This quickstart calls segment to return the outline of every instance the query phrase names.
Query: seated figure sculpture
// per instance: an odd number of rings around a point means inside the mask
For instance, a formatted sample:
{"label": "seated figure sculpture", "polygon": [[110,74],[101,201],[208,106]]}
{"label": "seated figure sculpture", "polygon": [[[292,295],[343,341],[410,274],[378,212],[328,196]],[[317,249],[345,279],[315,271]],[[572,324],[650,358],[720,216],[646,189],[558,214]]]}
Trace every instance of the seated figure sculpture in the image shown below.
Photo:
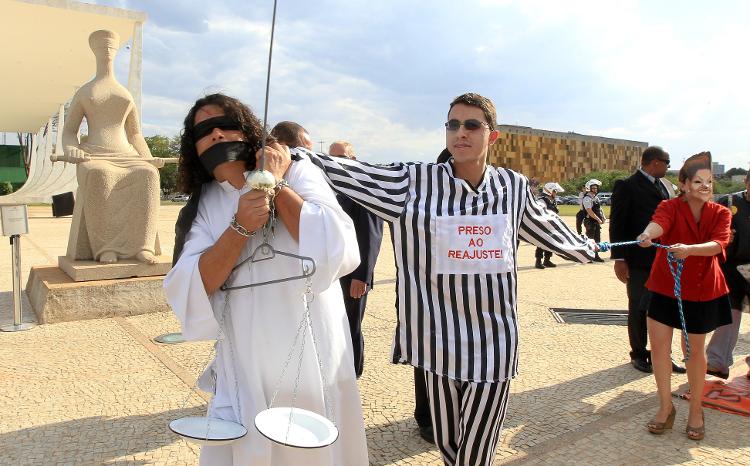
{"label": "seated figure sculpture", "polygon": [[[157,167],[163,166],[163,161],[153,157],[141,133],[137,108],[129,91],[115,79],[113,64],[119,45],[118,34],[100,29],[89,36],[89,44],[96,58],[96,76],[77,91],[71,103],[63,132],[63,143],[66,160],[77,164],[78,189],[66,256],[72,260],[94,260],[104,263],[114,263],[121,259],[133,259],[149,264],[157,262],[155,256],[161,254],[157,234],[157,222],[160,199],[160,183]],[[88,135],[84,142],[79,141],[79,128],[85,116],[88,127]]]}

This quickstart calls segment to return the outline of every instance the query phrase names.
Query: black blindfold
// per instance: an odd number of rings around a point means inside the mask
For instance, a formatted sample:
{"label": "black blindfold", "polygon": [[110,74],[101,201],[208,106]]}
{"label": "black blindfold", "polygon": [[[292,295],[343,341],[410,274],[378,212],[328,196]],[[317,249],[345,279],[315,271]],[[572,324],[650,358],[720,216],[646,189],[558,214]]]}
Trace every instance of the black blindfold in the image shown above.
{"label": "black blindfold", "polygon": [[207,119],[195,125],[193,129],[193,141],[195,142],[210,134],[217,128],[224,130],[234,130],[241,131],[241,128],[237,122],[228,116],[224,115]]}

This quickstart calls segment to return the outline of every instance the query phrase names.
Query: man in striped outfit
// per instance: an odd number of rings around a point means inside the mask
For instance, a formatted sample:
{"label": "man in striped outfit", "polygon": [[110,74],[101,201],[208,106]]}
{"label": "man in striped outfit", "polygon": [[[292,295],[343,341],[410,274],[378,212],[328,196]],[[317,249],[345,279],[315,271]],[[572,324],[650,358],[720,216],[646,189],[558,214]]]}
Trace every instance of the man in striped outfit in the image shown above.
{"label": "man in striped outfit", "polygon": [[443,163],[399,163],[375,165],[294,149],[293,153],[309,156],[322,170],[333,188],[391,223],[397,270],[397,324],[391,361],[424,369],[429,395],[435,439],[446,465],[491,465],[507,407],[510,379],[517,374],[518,330],[516,307],[516,271],[517,241],[523,239],[572,261],[589,262],[594,256],[594,245],[571,231],[556,214],[550,212],[532,195],[527,178],[508,169],[488,166],[486,160],[489,146],[497,139],[495,107],[490,100],[477,94],[470,93],[457,97],[451,104],[446,125],[446,147],[454,157]]}

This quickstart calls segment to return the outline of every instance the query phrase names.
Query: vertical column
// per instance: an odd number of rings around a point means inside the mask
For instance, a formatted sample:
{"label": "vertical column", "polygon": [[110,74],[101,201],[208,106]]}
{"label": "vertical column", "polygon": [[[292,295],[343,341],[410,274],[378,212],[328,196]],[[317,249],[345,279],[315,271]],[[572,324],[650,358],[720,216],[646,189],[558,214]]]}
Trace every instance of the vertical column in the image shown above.
{"label": "vertical column", "polygon": [[142,101],[142,36],[143,22],[136,22],[134,25],[129,70],[128,83],[128,88],[133,97],[140,118],[142,118],[141,99]]}
{"label": "vertical column", "polygon": [[65,106],[62,103],[59,108],[56,139],[54,150],[52,153],[62,155],[64,151],[62,145],[62,137],[64,125]]}
{"label": "vertical column", "polygon": [[49,155],[53,153],[50,149],[51,145],[53,126],[53,118],[51,115],[48,122],[46,134],[44,137],[44,153],[48,155],[44,157],[45,162],[49,162],[48,154]]}
{"label": "vertical column", "polygon": [[33,323],[24,323],[22,317],[22,308],[21,295],[22,291],[21,284],[21,259],[20,238],[20,234],[10,235],[12,250],[12,272],[13,294],[13,324],[11,324],[0,327],[0,331],[7,332],[12,332],[28,330],[33,328],[37,325]]}

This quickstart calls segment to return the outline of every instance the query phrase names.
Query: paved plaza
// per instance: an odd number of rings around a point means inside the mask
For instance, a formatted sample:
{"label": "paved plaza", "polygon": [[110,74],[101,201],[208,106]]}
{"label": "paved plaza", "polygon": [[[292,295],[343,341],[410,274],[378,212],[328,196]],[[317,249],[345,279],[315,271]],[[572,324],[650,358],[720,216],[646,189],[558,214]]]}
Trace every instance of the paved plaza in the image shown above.
{"label": "paved plaza", "polygon": [[[520,375],[512,382],[509,408],[495,464],[741,464],[750,465],[750,418],[705,409],[706,437],[701,443],[688,440],[684,433],[688,403],[676,399],[677,415],[674,429],[661,436],[651,436],[644,427],[657,405],[653,378],[630,367],[626,326],[559,324],[549,311],[549,307],[627,309],[624,286],[614,276],[611,263],[580,265],[557,260],[559,268],[542,270],[533,269],[534,247],[521,243],[519,257]],[[195,379],[206,363],[212,343],[207,342],[160,345],[151,340],[158,335],[179,330],[179,324],[170,312],[44,325],[26,332],[0,333],[0,464],[72,465],[77,464],[196,464],[200,448],[182,441],[166,427],[170,419],[204,413],[207,395],[190,391]],[[436,447],[421,440],[414,419],[412,367],[389,364],[389,354],[395,323],[395,271],[389,238],[385,237],[376,270],[376,286],[370,295],[364,323],[366,365],[360,385],[371,465],[442,465]],[[32,265],[57,265],[57,257],[65,254],[70,218],[52,218],[50,207],[30,207],[30,233],[21,238],[24,287]],[[0,324],[12,323],[11,249],[6,237],[0,245]],[[174,224],[180,205],[168,205],[161,208],[159,228],[163,251],[172,251]],[[750,354],[750,319],[745,318],[735,356]],[[674,389],[687,385],[686,375],[673,375]],[[36,320],[24,295],[24,320]],[[677,332],[673,350],[678,351]]]}

